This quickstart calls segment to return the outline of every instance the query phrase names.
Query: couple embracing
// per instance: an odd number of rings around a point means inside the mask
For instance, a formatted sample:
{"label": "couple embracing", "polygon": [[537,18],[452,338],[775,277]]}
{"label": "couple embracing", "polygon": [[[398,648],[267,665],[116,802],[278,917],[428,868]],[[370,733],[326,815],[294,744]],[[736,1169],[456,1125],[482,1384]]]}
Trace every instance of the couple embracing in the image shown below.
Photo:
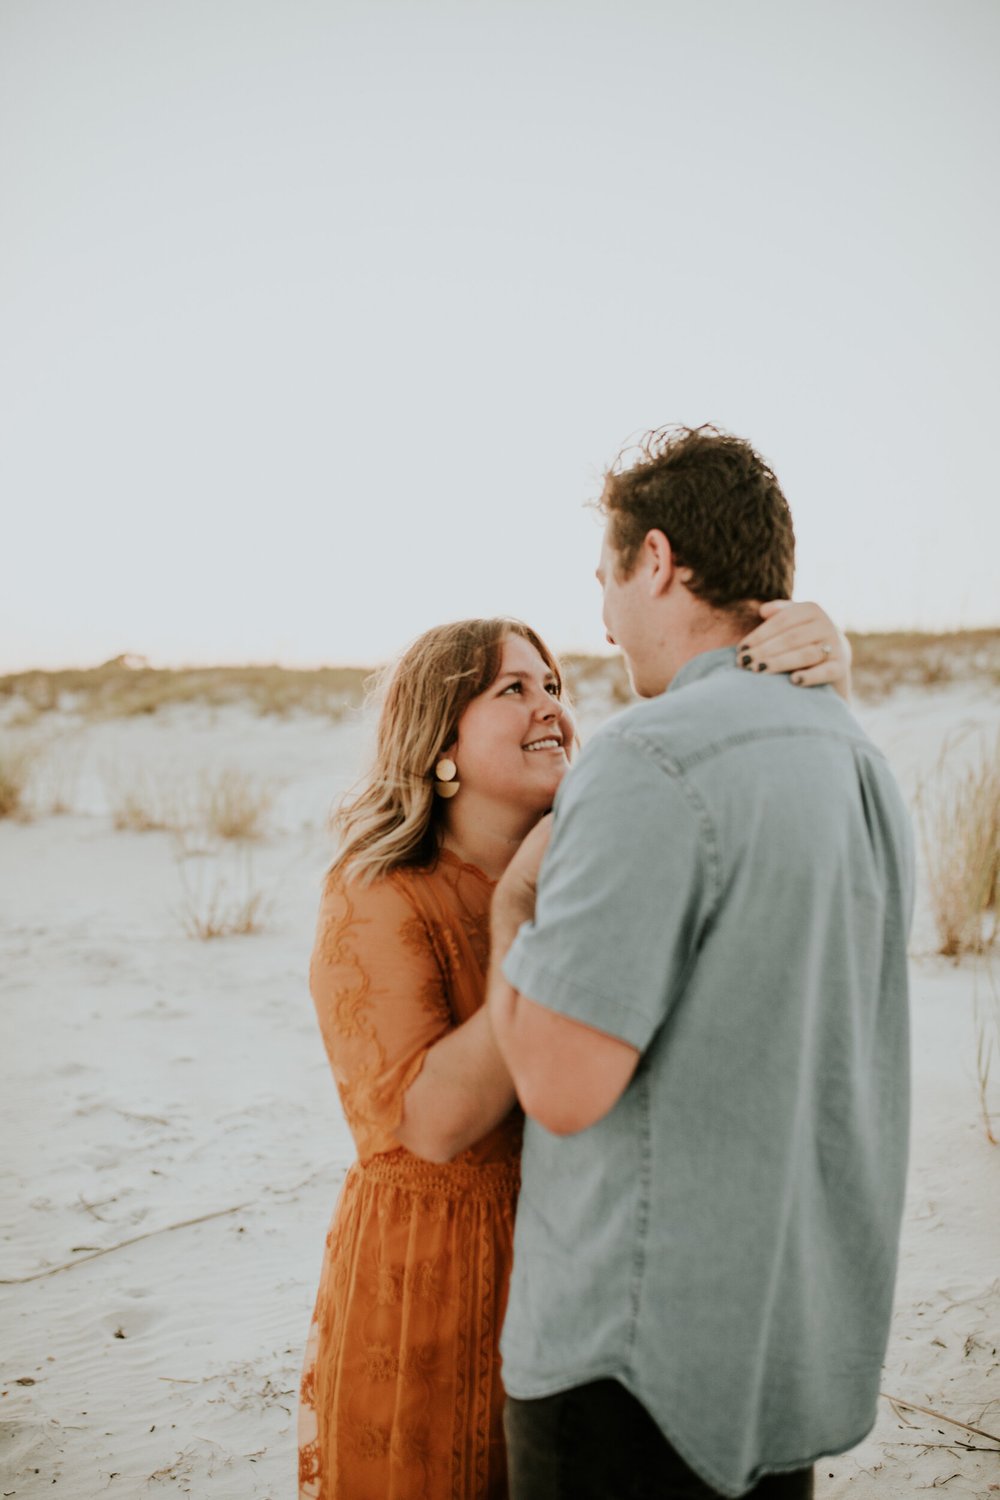
{"label": "couple embracing", "polygon": [[304,1370],[300,1409],[301,1500],[704,1500],[710,1496],[809,1497],[815,1459],[854,1446],[872,1426],[890,1315],[905,1172],[908,1090],[906,945],[913,885],[910,827],[889,768],[847,710],[848,648],[822,609],[789,603],[795,546],[789,509],[772,471],[748,443],[710,428],[661,430],[605,476],[600,580],[607,637],[621,649],[639,699],[579,749],[556,658],[524,623],[474,619],[429,630],[397,662],[385,689],[373,769],[340,820],[341,842],[324,890],[310,980],[323,1038],[357,1150],[331,1224]]}

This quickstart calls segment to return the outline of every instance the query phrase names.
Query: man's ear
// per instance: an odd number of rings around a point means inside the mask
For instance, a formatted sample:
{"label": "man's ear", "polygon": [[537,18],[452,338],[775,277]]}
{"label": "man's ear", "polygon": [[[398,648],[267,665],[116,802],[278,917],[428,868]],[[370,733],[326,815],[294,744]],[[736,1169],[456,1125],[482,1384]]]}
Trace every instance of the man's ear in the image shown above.
{"label": "man's ear", "polygon": [[685,581],[682,575],[691,571],[684,569],[678,570],[669,539],[663,532],[657,529],[652,529],[646,534],[642,546],[642,557],[648,572],[651,597],[657,597],[665,593],[674,581]]}
{"label": "man's ear", "polygon": [[672,583],[680,583],[686,587],[694,576],[694,568],[680,566],[670,545],[670,538],[662,531],[648,531],[643,539],[643,560],[648,568],[651,598],[666,593]]}

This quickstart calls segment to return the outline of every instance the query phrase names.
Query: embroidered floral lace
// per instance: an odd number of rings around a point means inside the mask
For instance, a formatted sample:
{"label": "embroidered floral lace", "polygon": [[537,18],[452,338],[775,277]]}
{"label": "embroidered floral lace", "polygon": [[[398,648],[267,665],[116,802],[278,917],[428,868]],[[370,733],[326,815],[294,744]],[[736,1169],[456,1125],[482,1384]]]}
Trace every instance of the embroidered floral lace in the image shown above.
{"label": "embroidered floral lace", "polygon": [[482,1004],[488,955],[489,880],[445,852],[431,870],[399,870],[368,887],[334,876],[324,893],[310,975],[322,1036],[359,1157],[347,1176],[330,1228],[303,1372],[300,1406],[300,1500],[503,1500],[507,1493],[498,1344],[510,1268],[521,1128],[517,1113],[451,1163],[434,1165],[410,1154],[395,1140],[404,1094],[422,1067],[428,1048]]}

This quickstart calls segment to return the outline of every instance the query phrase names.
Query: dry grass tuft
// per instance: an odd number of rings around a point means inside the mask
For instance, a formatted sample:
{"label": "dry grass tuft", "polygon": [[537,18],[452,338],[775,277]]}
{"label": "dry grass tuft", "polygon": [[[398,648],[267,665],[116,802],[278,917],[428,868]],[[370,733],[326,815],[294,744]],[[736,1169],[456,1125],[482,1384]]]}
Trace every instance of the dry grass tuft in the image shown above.
{"label": "dry grass tuft", "polygon": [[24,815],[24,797],[34,769],[36,758],[35,748],[27,743],[11,742],[0,744],[0,818]]}
{"label": "dry grass tuft", "polygon": [[994,1130],[993,1120],[1000,1117],[1000,1110],[992,1109],[991,1073],[994,1061],[1000,1062],[1000,992],[988,957],[984,966],[989,995],[982,997],[977,983],[974,993],[974,1025],[976,1044],[976,1069],[980,1112],[987,1141],[992,1145],[1000,1144]]}
{"label": "dry grass tuft", "polygon": [[972,763],[960,774],[949,770],[946,751],[931,782],[920,789],[917,802],[930,893],[941,954],[959,960],[963,955],[984,953],[994,946],[998,933],[998,902],[1000,898],[1000,735],[991,743],[984,743]]}
{"label": "dry grass tuft", "polygon": [[204,941],[233,935],[250,935],[261,931],[267,914],[268,904],[263,890],[255,884],[251,862],[248,856],[237,870],[226,871],[215,862],[196,861],[194,876],[190,873],[188,861],[181,861],[179,868],[182,889],[181,922],[189,937]]}
{"label": "dry grass tuft", "polygon": [[74,810],[83,762],[83,746],[72,735],[48,740],[41,748],[37,770],[32,779],[31,803],[34,810],[41,815],[59,816],[69,814]]}
{"label": "dry grass tuft", "polygon": [[120,768],[107,768],[104,777],[109,808],[116,829],[138,832],[169,831],[180,836],[185,852],[213,850],[219,841],[253,840],[262,837],[275,795],[275,786],[235,767],[222,767],[185,781],[141,766],[123,772]]}
{"label": "dry grass tuft", "polygon": [[274,787],[245,772],[231,768],[224,768],[203,778],[198,799],[198,821],[205,833],[212,837],[225,840],[256,840],[265,832],[266,820],[274,801]]}
{"label": "dry grass tuft", "polygon": [[176,788],[145,768],[134,768],[126,774],[117,769],[108,769],[103,773],[109,808],[115,829],[137,832],[172,830],[177,832],[184,824],[185,820]]}
{"label": "dry grass tuft", "polygon": [[36,725],[40,717],[40,712],[34,705],[15,695],[10,695],[5,704],[0,698],[0,705],[3,709],[3,729],[13,731],[31,729]]}
{"label": "dry grass tuft", "polygon": [[11,736],[9,740],[0,740],[0,817],[18,817],[22,819],[69,813],[73,810],[82,759],[80,747],[69,737],[62,739],[36,734],[24,738]]}

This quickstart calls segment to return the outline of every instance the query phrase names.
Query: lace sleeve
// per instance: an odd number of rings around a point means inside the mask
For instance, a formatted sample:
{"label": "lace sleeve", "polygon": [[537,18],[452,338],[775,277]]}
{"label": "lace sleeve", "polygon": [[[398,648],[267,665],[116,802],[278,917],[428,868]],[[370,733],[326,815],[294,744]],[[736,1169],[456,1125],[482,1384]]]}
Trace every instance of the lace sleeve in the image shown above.
{"label": "lace sleeve", "polygon": [[325,1046],[347,1118],[361,1158],[399,1146],[394,1134],[402,1117],[403,1096],[420,1070],[428,1049],[453,1026],[439,967],[427,928],[408,896],[404,879],[393,875],[366,886],[339,875],[326,882],[310,969],[310,985]]}

